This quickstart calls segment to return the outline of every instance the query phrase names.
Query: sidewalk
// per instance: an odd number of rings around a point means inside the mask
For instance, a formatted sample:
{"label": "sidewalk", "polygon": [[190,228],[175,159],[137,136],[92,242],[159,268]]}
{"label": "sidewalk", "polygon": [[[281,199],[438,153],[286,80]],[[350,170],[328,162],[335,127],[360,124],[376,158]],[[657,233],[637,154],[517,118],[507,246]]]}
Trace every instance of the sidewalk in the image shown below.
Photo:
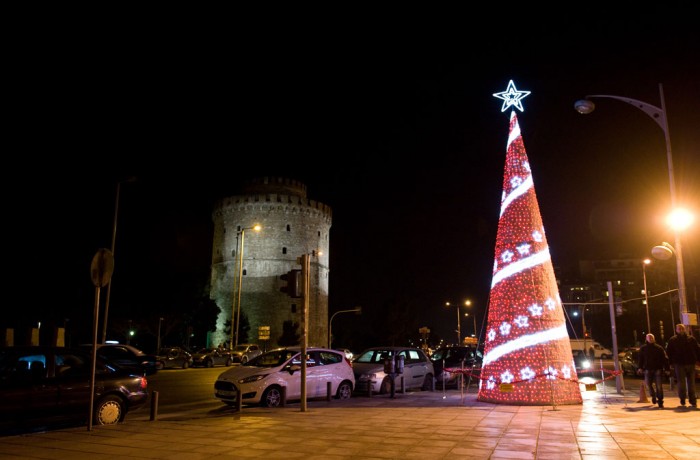
{"label": "sidewalk", "polygon": [[637,403],[640,393],[627,390],[618,395],[613,384],[602,391],[583,391],[584,404],[569,406],[509,406],[477,402],[475,392],[463,395],[457,390],[396,394],[395,398],[384,395],[354,397],[348,401],[309,401],[305,413],[298,402],[281,408],[246,407],[239,413],[226,406],[208,413],[163,417],[155,421],[130,417],[121,425],[84,427],[0,438],[0,456],[4,459],[41,459],[108,460],[143,458],[154,459],[320,459],[553,459],[683,459],[700,458],[700,410],[679,406],[679,399],[667,391],[664,410],[649,403]]}

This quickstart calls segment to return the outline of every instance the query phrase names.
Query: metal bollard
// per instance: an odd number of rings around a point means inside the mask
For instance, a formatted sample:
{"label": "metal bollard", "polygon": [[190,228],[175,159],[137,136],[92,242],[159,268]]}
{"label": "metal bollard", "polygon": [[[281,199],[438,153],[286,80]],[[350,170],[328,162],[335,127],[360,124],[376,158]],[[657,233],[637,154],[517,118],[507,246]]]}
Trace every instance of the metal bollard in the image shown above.
{"label": "metal bollard", "polygon": [[286,405],[286,391],[287,391],[285,386],[282,386],[281,389],[281,396],[280,407],[285,407]]}
{"label": "metal bollard", "polygon": [[332,384],[331,382],[327,382],[327,401],[331,401],[332,397],[331,393],[332,391]]}
{"label": "metal bollard", "polygon": [[369,381],[368,384],[368,397],[372,398],[373,388],[374,381]]}
{"label": "metal bollard", "polygon": [[236,410],[239,414],[242,410],[242,394],[239,388],[237,388],[236,391],[237,399],[236,397],[237,404],[236,406]]}
{"label": "metal bollard", "polygon": [[150,411],[150,421],[154,421],[157,419],[158,405],[159,392],[157,391],[153,391],[152,394],[151,404]]}
{"label": "metal bollard", "polygon": [[405,386],[404,377],[402,373],[401,378],[401,392],[402,394],[406,394],[406,390]]}

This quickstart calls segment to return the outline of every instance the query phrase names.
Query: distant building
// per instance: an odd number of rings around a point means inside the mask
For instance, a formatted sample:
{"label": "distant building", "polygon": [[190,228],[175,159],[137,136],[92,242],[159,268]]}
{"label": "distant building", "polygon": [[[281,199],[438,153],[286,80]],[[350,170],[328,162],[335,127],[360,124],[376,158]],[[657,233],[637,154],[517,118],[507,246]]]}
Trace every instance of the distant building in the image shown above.
{"label": "distant building", "polygon": [[[301,268],[296,260],[304,254],[310,254],[310,288],[307,337],[309,346],[323,346],[327,345],[329,266],[329,234],[332,221],[331,207],[308,198],[305,184],[291,179],[274,177],[265,177],[252,180],[245,184],[242,194],[222,199],[216,205],[212,216],[214,224],[210,296],[221,309],[216,328],[208,340],[210,345],[227,344],[232,340],[227,328],[235,309],[239,275],[238,271],[241,230],[244,230],[241,301],[241,316],[245,315],[250,326],[247,341],[261,344],[269,348],[277,346],[286,329],[297,325],[296,334],[301,334],[302,299],[294,299],[279,289],[286,284],[280,277],[291,270]],[[264,342],[258,340],[259,327],[269,327],[270,339]],[[251,229],[257,223],[263,228],[259,233]]]}

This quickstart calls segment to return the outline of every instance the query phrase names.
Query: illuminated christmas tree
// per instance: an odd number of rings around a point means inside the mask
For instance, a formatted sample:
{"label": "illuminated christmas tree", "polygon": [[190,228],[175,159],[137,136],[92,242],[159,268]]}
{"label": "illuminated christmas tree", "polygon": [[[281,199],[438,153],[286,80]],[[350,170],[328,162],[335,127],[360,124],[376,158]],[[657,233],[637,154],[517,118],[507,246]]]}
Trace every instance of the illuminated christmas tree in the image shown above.
{"label": "illuminated christmas tree", "polygon": [[[511,111],[500,212],[495,249],[495,256],[489,301],[483,365],[478,395],[478,401],[519,405],[544,405],[581,404],[582,400],[564,316],[535,190],[531,171],[515,111]],[[493,95],[504,100],[502,112],[512,105],[523,111],[521,99],[530,93],[516,90],[511,80],[506,91]]]}

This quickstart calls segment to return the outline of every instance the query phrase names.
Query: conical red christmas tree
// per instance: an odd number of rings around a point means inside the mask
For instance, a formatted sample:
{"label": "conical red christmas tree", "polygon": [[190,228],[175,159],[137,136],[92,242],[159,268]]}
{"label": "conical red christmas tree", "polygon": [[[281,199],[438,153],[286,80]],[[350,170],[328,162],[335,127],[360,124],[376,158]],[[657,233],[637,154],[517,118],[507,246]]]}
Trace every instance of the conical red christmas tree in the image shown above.
{"label": "conical red christmas tree", "polygon": [[564,316],[529,164],[515,111],[511,115],[499,221],[496,241],[492,283],[490,292],[483,364],[478,395],[478,401],[520,405],[581,404],[582,400]]}

